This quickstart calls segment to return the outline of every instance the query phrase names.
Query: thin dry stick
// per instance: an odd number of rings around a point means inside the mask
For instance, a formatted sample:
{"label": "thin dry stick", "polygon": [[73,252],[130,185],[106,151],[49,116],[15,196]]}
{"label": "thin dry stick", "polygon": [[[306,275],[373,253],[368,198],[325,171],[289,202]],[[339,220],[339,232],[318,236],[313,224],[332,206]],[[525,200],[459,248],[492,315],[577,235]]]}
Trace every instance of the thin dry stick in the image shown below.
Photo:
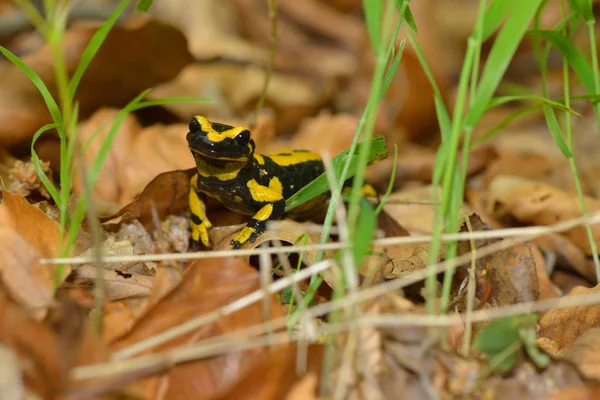
{"label": "thin dry stick", "polygon": [[[143,351],[166,342],[182,335],[190,332],[223,316],[228,315],[260,300],[265,296],[265,292],[262,288],[226,305],[220,309],[213,312],[188,321],[182,324],[164,331],[159,334],[150,337],[131,346],[116,352],[112,355],[113,359],[120,359],[130,357]],[[276,293],[292,284],[290,282],[299,282],[315,274],[319,273],[336,264],[330,260],[325,260],[300,271],[292,276],[288,276],[272,283],[267,289],[266,293]],[[287,318],[279,318],[285,322]]]}
{"label": "thin dry stick", "polygon": [[[195,360],[215,356],[233,351],[237,351],[298,340],[301,336],[297,334],[278,333],[274,335],[248,339],[241,341],[237,338],[231,338],[216,345],[214,342],[206,343],[201,342],[193,345],[183,346],[164,353],[145,356],[127,360],[118,360],[100,364],[77,367],[71,370],[70,377],[75,380],[106,377],[147,370],[156,371],[158,367],[166,368],[180,362]],[[593,293],[584,295],[570,296],[558,299],[552,299],[535,302],[521,303],[496,309],[478,310],[472,314],[472,322],[478,322],[531,312],[537,312],[555,308],[576,307],[600,303],[600,293]],[[358,326],[374,328],[411,326],[440,327],[461,323],[464,314],[458,315],[414,315],[382,314],[377,316],[369,315],[363,315],[356,322]],[[321,326],[320,335],[332,335],[349,329],[348,322],[332,326]]]}
{"label": "thin dry stick", "polygon": [[[448,268],[448,264],[445,260],[429,270],[416,271],[403,278],[390,281],[351,294],[343,299],[337,299],[314,307],[307,311],[311,317],[315,318],[341,308],[371,299],[402,288],[422,280],[430,273],[438,274]],[[195,319],[156,335],[114,354],[114,358],[125,358],[179,336],[214,320],[222,315],[222,313],[235,311],[244,306],[260,299],[263,291],[257,291],[224,307],[225,311],[221,310]],[[479,258],[532,239],[548,232],[549,229],[534,235],[529,235],[492,244],[479,250],[478,254]],[[273,284],[270,290],[276,292],[275,286],[279,287],[281,283],[288,279],[297,278],[300,274],[303,280],[310,275],[314,268],[315,273],[320,273],[320,269],[315,268],[319,263],[300,271],[292,277],[287,277]],[[275,329],[285,325],[288,319],[284,317],[267,322]],[[553,232],[572,228],[573,224],[562,223],[555,226]],[[471,256],[467,254],[458,257],[455,262],[459,265],[468,262]],[[596,216],[590,223],[600,222],[600,216]],[[255,327],[253,332],[259,331]]]}
{"label": "thin dry stick", "polygon": [[[476,283],[475,276],[477,255],[477,250],[474,239],[470,239],[471,259],[471,264],[468,270],[467,299],[465,329],[463,337],[462,355],[466,357],[468,356],[470,349],[472,333],[472,326],[471,315],[473,311],[476,292]],[[465,216],[465,222],[469,232],[473,232],[472,225],[469,216]]]}
{"label": "thin dry stick", "polygon": [[[337,250],[349,247],[344,243],[326,243],[322,244],[302,245],[283,247],[272,247],[268,248],[212,251],[182,254],[178,253],[119,256],[107,256],[103,258],[104,262],[111,263],[123,263],[153,261],[188,260],[193,259],[246,256],[258,255],[263,253],[270,254],[313,251],[318,250]],[[582,217],[574,218],[557,224],[540,227],[529,227],[501,229],[489,231],[483,231],[447,234],[442,235],[442,241],[464,241],[486,239],[518,237],[524,236],[529,237],[538,237],[547,234],[565,231],[583,224],[587,221],[592,225],[600,223],[600,213],[596,213],[586,218]],[[372,245],[381,246],[421,243],[429,243],[432,239],[432,235],[418,235],[416,236],[408,236],[384,238],[374,240]],[[94,257],[66,257],[64,258],[46,258],[40,259],[40,264],[86,264],[94,261]]]}
{"label": "thin dry stick", "polygon": [[[200,342],[193,345],[182,346],[165,353],[149,355],[127,360],[117,360],[104,363],[73,368],[70,373],[70,378],[76,380],[106,377],[147,370],[155,371],[160,367],[165,368],[170,367],[176,363],[221,355],[233,351],[237,351],[298,340],[302,336],[297,334],[278,333],[274,335],[251,338],[240,341],[238,337],[223,341],[217,344],[213,341]],[[519,314],[542,311],[554,308],[576,307],[600,303],[600,292],[585,295],[569,296],[563,298],[516,304],[500,308],[475,311],[472,315],[472,322],[480,322]],[[464,315],[417,315],[381,314],[376,316],[370,315],[363,315],[355,322],[362,327],[391,327],[395,328],[405,326],[441,327],[462,322]],[[345,331],[349,328],[348,322],[344,322],[337,325],[322,326],[319,333],[323,335],[330,335]]]}

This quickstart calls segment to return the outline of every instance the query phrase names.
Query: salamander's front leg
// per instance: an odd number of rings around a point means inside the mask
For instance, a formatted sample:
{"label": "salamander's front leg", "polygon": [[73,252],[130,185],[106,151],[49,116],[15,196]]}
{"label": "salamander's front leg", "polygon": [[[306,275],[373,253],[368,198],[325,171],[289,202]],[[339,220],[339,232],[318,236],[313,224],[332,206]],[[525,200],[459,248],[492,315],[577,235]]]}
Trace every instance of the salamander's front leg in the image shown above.
{"label": "salamander's front leg", "polygon": [[211,222],[208,219],[206,213],[206,206],[202,198],[204,196],[198,191],[197,183],[198,175],[196,174],[191,178],[190,185],[189,204],[191,213],[190,224],[190,231],[191,233],[190,248],[198,248],[200,243],[207,247],[211,244],[209,239],[208,231],[212,226]]}
{"label": "salamander's front leg", "polygon": [[234,238],[230,243],[234,249],[238,249],[248,241],[252,243],[266,230],[266,224],[268,220],[277,220],[281,218],[285,210],[286,204],[284,198],[265,205],[255,214],[247,224]]}

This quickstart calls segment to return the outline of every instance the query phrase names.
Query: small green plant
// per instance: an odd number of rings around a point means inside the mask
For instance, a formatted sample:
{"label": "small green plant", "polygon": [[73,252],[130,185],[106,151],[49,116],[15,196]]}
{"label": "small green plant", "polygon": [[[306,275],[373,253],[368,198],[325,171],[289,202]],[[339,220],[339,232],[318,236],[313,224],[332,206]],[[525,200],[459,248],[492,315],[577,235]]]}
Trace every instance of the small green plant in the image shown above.
{"label": "small green plant", "polygon": [[516,363],[521,350],[524,349],[529,357],[538,367],[543,368],[549,364],[550,359],[546,354],[541,352],[537,346],[536,337],[536,323],[538,319],[537,314],[530,314],[526,315],[513,316],[495,320],[481,330],[478,334],[474,341],[474,348],[487,356],[490,371],[508,372]]}
{"label": "small green plant", "polygon": [[[64,39],[70,2],[65,0],[44,1],[45,17],[41,15],[31,2],[24,0],[15,0],[21,9],[28,17],[43,37],[50,48],[53,60],[57,93],[56,98],[52,95],[44,82],[35,71],[7,49],[0,45],[0,52],[24,73],[38,89],[45,102],[53,122],[42,127],[34,134],[31,145],[32,161],[41,180],[58,208],[60,235],[63,239],[59,253],[61,257],[69,254],[92,201],[91,194],[119,127],[128,113],[142,108],[170,102],[197,102],[205,100],[194,98],[168,98],[150,101],[143,101],[149,90],[143,92],[126,105],[117,115],[109,129],[96,158],[89,171],[81,170],[83,163],[77,161],[87,144],[80,144],[77,131],[78,117],[78,105],[75,99],[78,86],[88,67],[117,21],[130,4],[132,0],[122,0],[110,16],[100,27],[92,37],[84,51],[73,75],[69,77],[64,54]],[[58,186],[54,185],[51,180],[44,172],[34,146],[41,135],[52,130],[57,132],[60,142],[60,165]],[[73,181],[77,171],[83,178],[84,191],[80,195],[73,213],[69,213],[68,209],[73,189]],[[147,9],[152,1],[140,1],[138,9]],[[61,268],[57,268],[56,275],[61,276]]]}

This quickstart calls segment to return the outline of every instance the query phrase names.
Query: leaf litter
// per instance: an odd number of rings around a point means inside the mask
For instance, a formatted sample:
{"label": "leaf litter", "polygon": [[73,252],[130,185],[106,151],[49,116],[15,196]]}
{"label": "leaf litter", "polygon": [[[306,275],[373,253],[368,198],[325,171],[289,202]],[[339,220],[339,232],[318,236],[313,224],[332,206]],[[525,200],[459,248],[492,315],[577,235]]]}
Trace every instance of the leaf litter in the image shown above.
{"label": "leaf litter", "polygon": [[[585,228],[581,224],[516,244],[495,234],[500,228],[551,227],[583,216],[568,162],[551,141],[540,112],[533,112],[502,126],[498,133],[470,151],[466,167],[467,185],[461,213],[462,233],[478,237],[457,242],[459,257],[476,256],[473,264],[459,264],[453,277],[449,313],[455,322],[429,328],[414,322],[427,315],[424,284],[413,276],[426,273],[430,260],[444,262],[445,247],[432,257],[428,241],[410,241],[431,232],[440,195],[432,183],[440,138],[434,92],[419,61],[420,50],[428,59],[442,99],[451,104],[477,2],[423,0],[409,5],[418,27],[419,50],[407,40],[400,65],[378,107],[374,130],[384,135],[390,151],[396,144],[399,156],[371,166],[366,177],[383,194],[395,170],[392,192],[378,218],[379,236],[355,274],[357,287],[336,298],[345,261],[334,248],[318,253],[322,226],[311,222],[277,221],[254,243],[244,247],[255,255],[229,253],[229,242],[248,219],[209,201],[213,248],[230,258],[213,258],[201,251],[197,260],[146,261],[140,258],[163,253],[187,253],[189,180],[196,170],[185,139],[189,119],[198,113],[231,125],[248,124],[264,86],[271,38],[268,1],[221,2],[181,0],[177,2],[154,1],[145,18],[129,9],[101,47],[77,90],[81,159],[88,174],[101,154],[111,125],[126,102],[148,88],[147,101],[168,97],[204,97],[212,102],[162,104],[127,114],[106,154],[91,195],[101,222],[100,251],[112,260],[96,263],[90,225],[86,223],[71,254],[90,262],[58,267],[43,261],[61,256],[58,214],[28,157],[34,131],[52,120],[41,96],[21,71],[10,63],[0,63],[0,175],[4,187],[0,209],[0,317],[2,321],[0,356],[11,384],[0,384],[0,398],[41,397],[255,399],[319,398],[324,392],[337,398],[596,398],[599,385],[597,304],[562,309],[561,298],[597,293],[596,273]],[[368,97],[375,65],[359,0],[314,1],[278,1],[277,53],[264,104],[252,131],[259,152],[268,152],[290,148],[306,148],[331,157],[350,147]],[[412,284],[323,317],[303,316],[293,330],[285,330],[285,316],[308,305],[296,301],[311,290],[313,277],[276,293],[267,292],[240,309],[237,302],[287,278],[288,270],[317,265],[322,257],[336,263],[319,275],[324,281],[308,308],[321,307],[390,282],[410,279]],[[588,212],[598,212],[597,165],[592,156],[598,143],[592,110],[577,106],[573,140]],[[51,49],[26,25],[15,34],[0,33],[0,41],[38,73],[53,95],[57,94]],[[75,6],[65,39],[66,70],[72,75],[88,42],[106,16],[85,2],[83,12]],[[469,306],[483,312],[542,300],[556,301],[537,317],[522,315],[499,321],[469,322]],[[523,42],[506,76],[531,92],[540,90],[530,45]],[[57,183],[61,167],[59,137],[50,130],[35,145],[47,175]],[[530,104],[525,101],[491,108],[474,131],[475,139]],[[407,318],[400,326],[364,326],[355,321],[388,313]],[[548,79],[549,92],[561,96],[560,63],[550,60]],[[550,28],[560,20],[560,7],[551,2],[543,13],[542,26]],[[85,195],[80,167],[70,172],[76,197]],[[442,275],[436,280],[434,308],[441,306]],[[281,244],[290,250],[282,258],[265,252]],[[0,9],[0,18],[14,18],[18,9]],[[204,322],[187,331],[183,328],[197,320]],[[485,57],[494,36],[481,48]],[[490,245],[500,249],[480,257]],[[389,244],[390,237],[412,242]],[[598,240],[597,225],[592,226],[593,237]],[[336,332],[337,321],[347,326]]]}

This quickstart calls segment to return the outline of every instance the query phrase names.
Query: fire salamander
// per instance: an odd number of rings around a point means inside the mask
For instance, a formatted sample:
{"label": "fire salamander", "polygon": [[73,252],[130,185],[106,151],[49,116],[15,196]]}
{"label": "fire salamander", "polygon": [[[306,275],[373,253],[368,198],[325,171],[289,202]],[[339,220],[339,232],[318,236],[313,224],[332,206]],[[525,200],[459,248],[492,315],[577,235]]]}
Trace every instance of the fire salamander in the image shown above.
{"label": "fire salamander", "polygon": [[[206,215],[205,196],[210,196],[232,211],[253,216],[246,226],[231,240],[230,245],[236,250],[249,241],[254,242],[266,229],[267,221],[280,219],[284,213],[287,199],[324,172],[324,166],[319,154],[306,150],[284,151],[267,155],[255,154],[255,144],[248,129],[212,122],[202,116],[196,116],[191,120],[187,137],[188,145],[194,157],[198,173],[191,178],[189,201],[191,213],[190,227],[191,235],[191,247],[197,247],[201,243],[208,247],[210,243],[208,233],[212,225]],[[321,196],[302,205],[290,213],[305,219],[310,218],[311,210],[326,203]],[[372,188],[368,192],[375,192]]]}

